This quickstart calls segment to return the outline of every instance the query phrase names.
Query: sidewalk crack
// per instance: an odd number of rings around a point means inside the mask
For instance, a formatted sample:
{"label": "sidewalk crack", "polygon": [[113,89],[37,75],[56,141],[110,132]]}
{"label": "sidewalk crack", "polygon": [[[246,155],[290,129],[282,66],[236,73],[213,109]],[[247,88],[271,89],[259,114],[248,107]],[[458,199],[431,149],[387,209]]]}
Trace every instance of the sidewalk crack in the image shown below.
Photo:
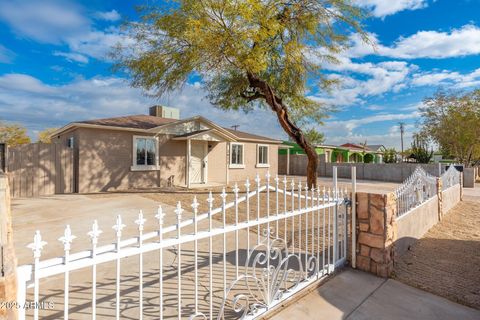
{"label": "sidewalk crack", "polygon": [[353,313],[361,306],[378,290],[388,281],[388,277],[387,279],[384,279],[382,283],[376,288],[366,297],[349,313],[343,318],[346,320],[348,320]]}

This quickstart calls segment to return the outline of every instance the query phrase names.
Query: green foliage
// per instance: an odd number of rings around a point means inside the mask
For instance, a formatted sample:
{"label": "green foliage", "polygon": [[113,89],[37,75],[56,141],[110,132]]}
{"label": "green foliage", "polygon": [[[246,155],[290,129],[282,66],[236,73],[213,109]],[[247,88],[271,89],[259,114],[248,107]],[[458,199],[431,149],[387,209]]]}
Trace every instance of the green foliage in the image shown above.
{"label": "green foliage", "polygon": [[386,149],[383,153],[383,162],[386,163],[396,163],[397,161],[397,151],[393,148],[388,148],[390,149]]}
{"label": "green foliage", "polygon": [[313,128],[306,130],[305,135],[306,137],[309,142],[314,145],[320,145],[324,143],[325,139],[324,134],[317,131]]}
{"label": "green foliage", "polygon": [[422,134],[429,138],[438,145],[443,154],[450,155],[460,162],[467,166],[480,162],[480,88],[468,93],[460,93],[440,91],[436,92],[433,96],[425,99],[424,102],[425,107],[421,109],[422,121]]}
{"label": "green foliage", "polygon": [[309,122],[320,123],[329,109],[317,101],[307,97],[309,91],[316,88],[323,89],[331,87],[337,81],[321,76],[321,62],[335,63],[339,52],[347,48],[349,32],[355,31],[367,39],[358,21],[363,18],[363,12],[348,0],[268,0],[225,1],[221,0],[177,0],[172,4],[156,6],[144,6],[140,12],[141,22],[126,23],[126,27],[133,40],[131,45],[119,46],[113,55],[117,62],[116,67],[127,72],[131,77],[133,86],[144,88],[148,93],[159,96],[179,88],[193,75],[199,77],[211,103],[221,109],[249,111],[257,107],[268,108],[270,104],[260,90],[251,87],[247,74],[251,74],[265,82],[273,89],[275,94],[288,109],[289,116],[299,124]]}
{"label": "green foliage", "polygon": [[433,150],[428,151],[428,142],[427,138],[419,134],[415,134],[414,137],[411,147],[412,154],[414,159],[419,163],[430,163],[431,160],[433,156]]}
{"label": "green foliage", "polygon": [[51,134],[57,130],[57,128],[47,128],[42,131],[38,133],[38,142],[47,143],[51,143]]}
{"label": "green foliage", "polygon": [[31,141],[27,133],[27,129],[19,124],[9,124],[0,122],[0,142],[5,143],[9,146],[13,147],[18,145],[30,143]]}

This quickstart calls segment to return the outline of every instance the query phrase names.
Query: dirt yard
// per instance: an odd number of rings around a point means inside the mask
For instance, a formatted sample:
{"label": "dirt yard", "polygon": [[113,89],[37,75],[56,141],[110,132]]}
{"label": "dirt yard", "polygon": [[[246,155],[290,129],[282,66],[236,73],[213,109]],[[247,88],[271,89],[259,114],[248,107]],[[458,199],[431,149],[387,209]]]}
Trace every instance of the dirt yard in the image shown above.
{"label": "dirt yard", "polygon": [[472,197],[467,195],[464,200],[448,213],[440,223],[435,226],[404,255],[400,259],[395,269],[396,279],[407,284],[444,297],[456,302],[475,308],[480,309],[480,197]]}

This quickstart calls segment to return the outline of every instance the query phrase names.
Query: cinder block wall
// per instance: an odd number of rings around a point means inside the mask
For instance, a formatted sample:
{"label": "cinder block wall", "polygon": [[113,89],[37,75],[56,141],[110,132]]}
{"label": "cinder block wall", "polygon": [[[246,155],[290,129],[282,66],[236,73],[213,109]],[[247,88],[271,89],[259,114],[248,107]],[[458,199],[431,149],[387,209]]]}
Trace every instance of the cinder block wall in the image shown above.
{"label": "cinder block wall", "polygon": [[393,193],[385,194],[377,194],[357,192],[356,197],[356,226],[357,230],[356,249],[356,267],[361,270],[369,272],[381,277],[389,277],[394,269],[395,258],[403,254],[416,240],[420,238],[432,227],[441,220],[444,215],[461,200],[462,187],[454,186],[442,192],[441,178],[437,180],[438,194],[399,218],[396,211],[397,201]]}

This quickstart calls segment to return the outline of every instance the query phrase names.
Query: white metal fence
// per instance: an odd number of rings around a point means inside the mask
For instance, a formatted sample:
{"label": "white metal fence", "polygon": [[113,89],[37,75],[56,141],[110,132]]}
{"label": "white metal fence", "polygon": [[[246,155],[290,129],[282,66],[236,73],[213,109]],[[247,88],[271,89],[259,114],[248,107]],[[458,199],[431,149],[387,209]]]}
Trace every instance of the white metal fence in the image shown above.
{"label": "white metal fence", "polygon": [[443,173],[441,177],[442,185],[442,191],[444,191],[451,187],[456,186],[454,185],[460,184],[460,177],[461,173],[456,169],[454,165],[450,165],[447,170]]}
{"label": "white metal fence", "polygon": [[[33,264],[18,267],[18,302],[23,305],[30,300],[36,307],[55,296],[63,300],[63,312],[59,311],[57,304],[54,310],[20,309],[20,319],[30,316],[49,319],[68,318],[71,313],[81,313],[82,317],[94,319],[98,318],[163,319],[169,318],[208,319],[256,318],[312,283],[326,276],[347,260],[347,210],[350,200],[346,189],[339,189],[335,174],[332,188],[318,188],[309,190],[303,182],[276,178],[273,183],[268,173],[263,182],[257,175],[254,186],[247,180],[241,191],[236,184],[230,194],[224,189],[220,195],[221,207],[213,208],[214,194],[209,193],[206,212],[199,213],[200,202],[196,196],[187,211],[179,201],[175,209],[176,224],[165,226],[165,213],[160,206],[155,217],[149,217],[140,212],[135,222],[138,236],[122,240],[122,233],[126,226],[119,214],[113,227],[116,237],[111,245],[97,246],[102,232],[96,220],[88,234],[92,246],[89,250],[70,253],[77,240],[67,225],[63,236],[59,238],[64,250],[64,256],[41,261],[42,253],[47,246],[38,230],[29,246],[33,252]],[[157,231],[143,233],[147,223],[157,223]],[[99,273],[97,269],[108,263],[112,264],[112,272]],[[71,282],[72,277],[79,277],[86,286]],[[48,290],[54,284],[61,284],[61,288]],[[103,280],[107,275],[112,281],[107,283]],[[173,262],[165,261],[174,255]]]}
{"label": "white metal fence", "polygon": [[402,216],[410,212],[410,211],[433,197],[437,194],[437,178],[428,174],[425,170],[418,166],[408,179],[394,191],[396,197],[397,213],[397,217]]}

